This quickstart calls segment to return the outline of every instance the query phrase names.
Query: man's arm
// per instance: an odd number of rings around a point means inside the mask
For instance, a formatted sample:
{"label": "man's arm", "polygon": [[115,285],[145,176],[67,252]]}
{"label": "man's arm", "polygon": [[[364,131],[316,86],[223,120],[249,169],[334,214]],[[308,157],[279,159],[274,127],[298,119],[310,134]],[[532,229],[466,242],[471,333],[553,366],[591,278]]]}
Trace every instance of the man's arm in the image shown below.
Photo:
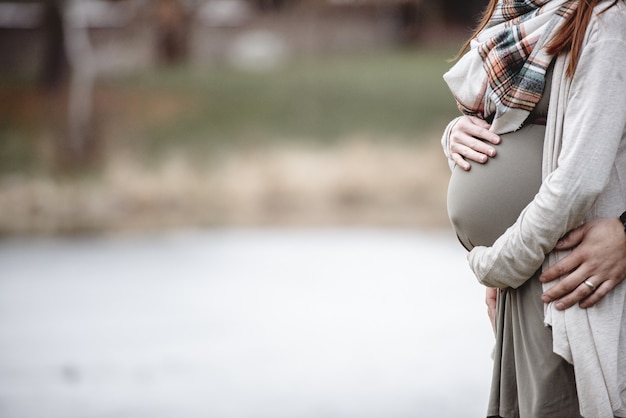
{"label": "man's arm", "polygon": [[[541,281],[547,283],[565,275],[563,279],[543,294],[542,299],[546,303],[556,301],[556,309],[564,310],[578,303],[581,308],[588,308],[596,304],[614,288],[626,278],[626,234],[622,223],[619,219],[605,218],[591,221],[572,231],[559,242],[556,248],[562,250],[574,248],[570,254],[552,266],[541,275]],[[594,290],[591,285],[596,286]]]}

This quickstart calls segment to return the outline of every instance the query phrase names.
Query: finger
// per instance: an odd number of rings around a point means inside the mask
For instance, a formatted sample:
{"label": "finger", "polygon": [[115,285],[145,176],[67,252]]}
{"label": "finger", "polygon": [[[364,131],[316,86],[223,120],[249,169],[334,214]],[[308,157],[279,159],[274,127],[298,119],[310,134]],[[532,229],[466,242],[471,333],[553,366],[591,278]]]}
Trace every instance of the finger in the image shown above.
{"label": "finger", "polygon": [[585,232],[583,227],[579,227],[569,232],[565,237],[564,237],[557,242],[556,247],[557,249],[562,250],[570,249],[581,243],[584,237],[584,232]]}
{"label": "finger", "polygon": [[564,297],[556,301],[555,305],[558,310],[563,310],[567,309],[577,303],[588,297],[593,293],[599,289],[592,289],[588,286],[586,284],[582,283],[575,289],[570,293]]}
{"label": "finger", "polygon": [[488,317],[493,330],[496,331],[496,315],[495,311],[489,309],[488,312]]}
{"label": "finger", "polygon": [[607,280],[599,285],[596,290],[596,291],[586,298],[580,301],[579,306],[584,309],[590,308],[595,305],[603,299],[618,283],[612,280]]}
{"label": "finger", "polygon": [[481,141],[474,138],[462,136],[452,143],[450,147],[451,153],[457,153],[465,158],[482,164],[487,162],[490,156],[495,156],[495,149],[486,145]]}
{"label": "finger", "polygon": [[454,163],[462,169],[468,172],[471,168],[471,164],[463,158],[460,154],[456,153],[451,153],[451,157]]}
{"label": "finger", "polygon": [[497,307],[497,301],[498,293],[497,289],[491,288],[486,288],[485,298],[485,302],[487,306],[487,311],[488,315],[492,328],[495,333],[495,327]]}
{"label": "finger", "polygon": [[[580,266],[581,266],[584,260],[583,256],[580,252],[574,251],[572,253],[557,262],[541,273],[540,278],[540,282],[547,283],[559,278],[573,271]],[[563,296],[557,293],[564,284],[567,279],[570,283],[577,279],[577,275],[586,274],[582,271],[573,273],[568,277],[552,288],[550,293],[558,297]],[[577,282],[576,285],[580,284],[587,277],[580,277],[580,281]]]}
{"label": "finger", "polygon": [[[488,126],[475,117],[475,120],[466,117],[459,120],[453,129],[450,138],[449,148],[452,160],[459,165],[465,170],[469,170],[472,166],[459,161],[464,158],[471,162],[486,163],[489,157],[495,156],[496,152],[495,148],[484,141],[481,137],[486,137],[493,141],[489,136],[494,134],[475,123],[483,123],[483,126]],[[453,155],[458,153],[458,157]]]}
{"label": "finger", "polygon": [[489,123],[482,119],[475,117],[469,117],[470,120],[474,126],[474,128],[470,128],[470,131],[474,137],[479,138],[485,141],[489,142],[493,144],[499,144],[501,140],[500,136],[489,130],[491,126]]}
{"label": "finger", "polygon": [[548,303],[564,297],[577,289],[591,274],[585,268],[581,267],[565,277],[549,289],[544,292],[541,298],[544,303]]}
{"label": "finger", "polygon": [[495,156],[495,148],[490,144],[498,144],[500,141],[500,137],[487,130],[474,125],[469,125],[462,131],[457,133],[457,141],[473,149],[478,150],[488,155]]}
{"label": "finger", "polygon": [[479,125],[475,123],[470,119],[461,119],[454,127],[451,133],[451,143],[459,142],[473,148],[478,146],[484,148],[489,147],[488,143],[496,144],[500,142],[500,136],[488,130],[488,125],[485,127]]}
{"label": "finger", "polygon": [[491,125],[485,120],[475,116],[468,116],[467,118],[474,124],[481,127],[485,129],[489,129]]}

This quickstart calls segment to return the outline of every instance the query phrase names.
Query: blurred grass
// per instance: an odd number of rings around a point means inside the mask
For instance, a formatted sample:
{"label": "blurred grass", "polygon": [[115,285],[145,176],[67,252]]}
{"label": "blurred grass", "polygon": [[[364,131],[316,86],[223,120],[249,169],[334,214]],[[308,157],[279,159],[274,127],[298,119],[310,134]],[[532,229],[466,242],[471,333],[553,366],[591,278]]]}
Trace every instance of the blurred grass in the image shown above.
{"label": "blurred grass", "polygon": [[[330,144],[355,135],[376,140],[428,141],[457,111],[441,77],[450,63],[445,61],[455,53],[451,48],[431,48],[375,52],[356,55],[301,57],[264,71],[242,71],[224,65],[163,67],[98,81],[95,98],[97,139],[108,149],[108,159],[121,150],[150,159],[175,151],[195,155],[225,147],[256,146],[279,141],[307,141],[319,144]],[[65,121],[63,95],[57,101],[38,89],[35,80],[14,79],[0,80],[0,173],[40,172],[56,146],[53,142],[62,136]]]}
{"label": "blurred grass", "polygon": [[109,82],[105,87],[111,97],[117,97],[113,119],[128,129],[129,138],[123,141],[147,153],[162,153],[174,148],[191,149],[246,145],[278,141],[309,141],[329,144],[353,135],[359,135],[382,140],[401,139],[412,141],[426,141],[432,132],[439,132],[457,111],[441,77],[449,64],[445,61],[454,53],[449,49],[392,51],[362,55],[302,58],[267,71],[245,71],[219,66],[210,68],[184,67],[157,70]]}

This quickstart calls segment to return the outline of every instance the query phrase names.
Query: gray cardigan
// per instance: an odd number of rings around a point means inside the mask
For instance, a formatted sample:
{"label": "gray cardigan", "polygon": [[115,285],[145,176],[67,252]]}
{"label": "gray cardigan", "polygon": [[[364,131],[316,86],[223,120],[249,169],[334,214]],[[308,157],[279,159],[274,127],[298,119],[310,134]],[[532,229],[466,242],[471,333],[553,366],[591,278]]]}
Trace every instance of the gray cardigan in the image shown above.
{"label": "gray cardigan", "polygon": [[[556,58],[543,158],[543,183],[536,197],[523,211],[516,222],[490,247],[476,247],[469,254],[470,266],[481,284],[491,287],[518,287],[543,265],[550,265],[564,255],[553,251],[558,239],[586,220],[602,217],[618,217],[626,208],[626,7],[621,0],[618,5],[591,20],[575,76],[571,80],[564,75],[569,56]],[[555,309],[551,304],[546,306],[546,324],[552,327],[555,352],[574,365],[582,416],[588,417],[626,417],[626,281],[618,286],[595,307],[585,310],[575,306],[563,312]],[[455,121],[451,121],[442,140],[445,154],[449,157],[449,132]],[[610,3],[603,2],[600,11]]]}

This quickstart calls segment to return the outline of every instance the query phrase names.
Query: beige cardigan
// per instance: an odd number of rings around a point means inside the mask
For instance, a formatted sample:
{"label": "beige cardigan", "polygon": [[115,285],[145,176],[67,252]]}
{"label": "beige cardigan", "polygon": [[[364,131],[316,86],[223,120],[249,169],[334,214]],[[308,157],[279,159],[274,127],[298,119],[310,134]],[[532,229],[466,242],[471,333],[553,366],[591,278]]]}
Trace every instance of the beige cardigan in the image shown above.
{"label": "beige cardigan", "polygon": [[[481,284],[492,287],[519,287],[540,267],[550,265],[565,254],[552,251],[559,238],[584,221],[602,217],[618,217],[626,208],[626,6],[620,1],[619,5],[592,19],[574,78],[569,80],[565,75],[568,56],[556,58],[543,157],[543,182],[539,192],[513,225],[490,247],[476,247],[469,255],[470,266]],[[626,417],[626,280],[593,308],[584,310],[576,306],[564,311],[558,311],[550,304],[546,306],[546,324],[552,327],[555,352],[574,365],[582,416],[591,418]],[[449,124],[442,140],[445,154],[449,156],[448,134],[456,120]]]}

